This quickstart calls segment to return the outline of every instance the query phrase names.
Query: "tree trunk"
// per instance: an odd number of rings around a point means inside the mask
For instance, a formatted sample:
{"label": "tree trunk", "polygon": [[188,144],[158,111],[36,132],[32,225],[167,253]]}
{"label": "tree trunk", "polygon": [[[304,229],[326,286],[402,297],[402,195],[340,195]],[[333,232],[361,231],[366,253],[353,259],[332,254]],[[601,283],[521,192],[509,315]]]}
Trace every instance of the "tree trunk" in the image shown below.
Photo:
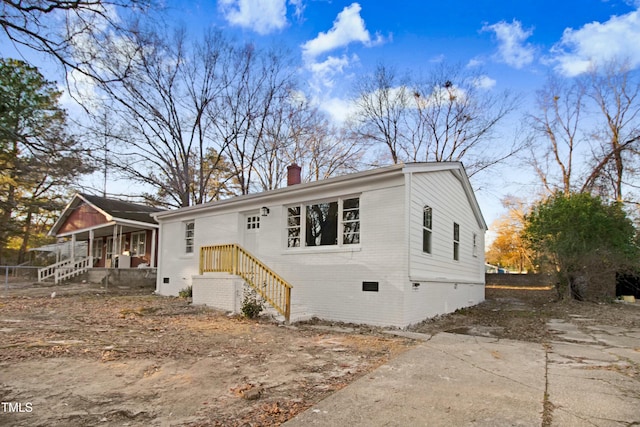
{"label": "tree trunk", "polygon": [[22,237],[22,242],[21,246],[19,250],[17,262],[19,265],[25,261],[29,240],[31,235],[32,225],[32,217],[33,215],[31,209],[28,212],[24,222],[24,229]]}

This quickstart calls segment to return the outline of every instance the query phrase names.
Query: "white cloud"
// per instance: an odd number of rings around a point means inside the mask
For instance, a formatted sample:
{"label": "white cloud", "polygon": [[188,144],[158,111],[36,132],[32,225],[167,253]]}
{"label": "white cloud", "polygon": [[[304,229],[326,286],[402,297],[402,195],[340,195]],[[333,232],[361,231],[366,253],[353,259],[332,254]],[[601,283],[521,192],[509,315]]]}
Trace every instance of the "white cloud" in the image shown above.
{"label": "white cloud", "polygon": [[488,90],[488,89],[492,89],[496,84],[496,80],[491,78],[485,74],[474,79],[472,83],[476,88]]}
{"label": "white cloud", "polygon": [[[283,28],[287,25],[286,10],[287,0],[264,0],[260,1],[250,0],[219,0],[218,4],[221,11],[227,21],[231,24],[250,29],[260,34],[264,35]],[[296,8],[296,12],[301,12],[301,4],[300,0],[292,0],[291,2]]]}
{"label": "white cloud", "polygon": [[594,64],[606,62],[613,60],[628,61],[628,65],[633,68],[640,66],[640,11],[637,10],[624,15],[614,16],[604,23],[596,22],[589,23],[577,30],[566,28],[561,39],[551,50],[552,60],[557,63],[557,69],[563,74],[569,76],[575,76],[585,72]]}
{"label": "white cloud", "polygon": [[492,25],[485,25],[482,29],[482,31],[494,32],[499,44],[498,49],[498,57],[500,61],[519,69],[532,63],[534,59],[535,49],[530,43],[526,43],[526,40],[533,34],[533,30],[523,30],[521,22],[515,20],[511,23],[501,21]]}
{"label": "white cloud", "polygon": [[340,124],[344,123],[356,110],[355,104],[351,101],[347,99],[337,98],[333,97],[319,101],[319,108],[330,116],[333,123]]}
{"label": "white cloud", "polygon": [[377,33],[375,39],[372,39],[371,35],[365,26],[365,22],[360,15],[361,7],[358,3],[354,3],[345,8],[339,13],[330,30],[326,32],[320,32],[316,38],[308,41],[301,46],[304,57],[311,60],[322,54],[333,50],[337,48],[346,46],[353,42],[360,42],[367,46],[371,46],[383,43],[385,39]]}
{"label": "white cloud", "polygon": [[340,57],[329,56],[324,62],[314,62],[307,65],[307,67],[312,74],[311,85],[314,90],[319,93],[332,89],[334,85],[334,79],[336,75],[343,74],[345,69],[349,66],[352,61],[356,61],[359,59],[355,55],[351,58],[347,57],[345,54]]}
{"label": "white cloud", "polygon": [[473,68],[482,66],[484,63],[484,61],[478,58],[473,58],[467,63],[466,67],[469,68]]}
{"label": "white cloud", "polygon": [[344,48],[353,43],[360,43],[368,48],[390,41],[391,35],[385,38],[379,34],[372,35],[366,28],[365,22],[360,15],[362,9],[359,3],[352,3],[339,13],[328,31],[319,33],[316,37],[301,45],[302,52],[306,70],[310,73],[309,83],[314,95],[314,102],[330,115],[335,122],[343,122],[350,113],[351,103],[334,96],[333,91],[345,90],[344,86],[338,87],[336,83],[339,75],[342,82],[349,79],[348,70],[360,61],[356,54],[339,53],[327,54],[340,48]]}
{"label": "white cloud", "polygon": [[467,99],[467,92],[462,88],[453,85],[449,87],[445,86],[434,86],[431,93],[423,94],[423,96],[417,101],[422,108],[429,108],[436,106],[446,105],[450,103],[455,104],[459,102],[464,103]]}
{"label": "white cloud", "polygon": [[303,0],[289,0],[289,2],[288,3],[294,7],[294,11],[293,16],[298,19],[302,19],[303,14],[305,7]]}

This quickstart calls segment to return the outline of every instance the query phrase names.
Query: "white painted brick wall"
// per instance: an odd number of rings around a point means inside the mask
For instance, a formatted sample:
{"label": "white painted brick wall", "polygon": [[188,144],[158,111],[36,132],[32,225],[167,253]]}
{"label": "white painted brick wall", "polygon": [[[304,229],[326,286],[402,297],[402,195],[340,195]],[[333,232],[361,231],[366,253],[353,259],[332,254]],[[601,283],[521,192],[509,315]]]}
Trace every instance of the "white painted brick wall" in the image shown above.
{"label": "white painted brick wall", "polygon": [[[485,295],[485,288],[483,284],[456,283],[432,282],[412,282],[407,284],[407,289],[405,294],[406,300],[404,326],[418,323],[428,318],[434,317],[438,315],[449,313],[461,308],[472,306],[484,301]],[[413,285],[418,283],[418,287]]]}
{"label": "white painted brick wall", "polygon": [[208,273],[201,276],[197,275],[192,277],[193,289],[193,304],[198,305],[205,305],[222,310],[237,313],[241,302],[238,296],[242,289],[244,282],[241,278],[225,273]]}
{"label": "white painted brick wall", "polygon": [[[292,285],[292,320],[316,316],[329,320],[403,327],[427,318],[480,302],[484,299],[484,286],[467,284],[484,281],[483,242],[484,230],[480,230],[459,182],[450,172],[436,172],[415,180],[417,198],[408,201],[404,175],[360,188],[346,185],[343,189],[315,190],[311,193],[299,194],[295,198],[285,195],[280,199],[259,200],[233,212],[226,208],[214,214],[210,211],[195,217],[195,254],[189,255],[180,252],[184,242],[184,221],[189,219],[187,210],[184,216],[165,220],[161,225],[161,255],[158,278],[159,293],[166,295],[176,295],[179,290],[193,283],[194,303],[202,303],[238,313],[242,298],[242,279],[224,286],[206,279],[208,275],[198,276],[199,246],[226,243],[245,243],[244,228],[245,215],[267,205],[270,215],[260,218],[259,236],[253,253]],[[361,244],[355,247],[286,248],[286,212],[289,205],[307,203],[360,194]],[[434,248],[439,254],[430,259],[412,254],[411,262],[414,278],[409,275],[409,242],[412,251],[422,251],[421,236],[422,206],[425,202],[434,207]],[[455,264],[452,260],[452,224],[454,220],[461,225],[461,260]],[[469,235],[477,228],[479,236],[479,257],[472,257]],[[363,292],[362,281],[379,282],[379,292]],[[419,289],[413,290],[411,280],[421,280]],[[410,215],[405,211],[406,205],[411,207]],[[162,283],[165,277],[170,283]]]}

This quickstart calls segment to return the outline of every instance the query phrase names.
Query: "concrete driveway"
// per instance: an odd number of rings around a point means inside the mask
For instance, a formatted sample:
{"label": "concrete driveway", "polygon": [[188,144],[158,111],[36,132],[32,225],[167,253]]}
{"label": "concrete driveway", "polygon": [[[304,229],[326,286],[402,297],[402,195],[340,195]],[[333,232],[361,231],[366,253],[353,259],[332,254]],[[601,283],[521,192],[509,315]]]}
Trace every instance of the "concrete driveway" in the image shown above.
{"label": "concrete driveway", "polygon": [[547,345],[477,336],[442,333],[432,336],[418,334],[402,333],[423,340],[418,346],[363,377],[286,423],[286,427],[307,426],[611,426],[640,425],[640,328],[626,329],[607,326],[580,327],[581,318],[575,316],[570,321],[552,320],[548,325],[557,338]]}

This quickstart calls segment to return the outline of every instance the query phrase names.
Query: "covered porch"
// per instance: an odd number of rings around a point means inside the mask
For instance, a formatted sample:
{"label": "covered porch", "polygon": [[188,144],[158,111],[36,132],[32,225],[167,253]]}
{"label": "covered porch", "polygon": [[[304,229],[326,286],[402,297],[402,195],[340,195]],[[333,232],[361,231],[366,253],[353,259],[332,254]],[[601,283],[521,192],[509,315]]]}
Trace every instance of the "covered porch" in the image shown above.
{"label": "covered porch", "polygon": [[[92,268],[120,269],[150,267],[155,268],[157,263],[158,225],[150,214],[160,210],[152,207],[114,199],[77,193],[64,210],[48,234],[56,237],[59,243],[67,242],[70,252],[65,260],[60,260],[42,270],[39,275],[39,281],[52,277],[57,281],[76,276]],[[79,242],[84,242],[86,245],[78,246]],[[78,247],[86,248],[78,252]]]}
{"label": "covered porch", "polygon": [[69,258],[80,258],[87,257],[91,258],[90,267],[122,268],[155,267],[157,262],[157,227],[150,224],[141,224],[120,220],[93,226],[89,228],[57,234],[58,239],[72,242],[70,248],[78,248],[77,242],[86,242],[86,253],[76,253],[73,249]]}

